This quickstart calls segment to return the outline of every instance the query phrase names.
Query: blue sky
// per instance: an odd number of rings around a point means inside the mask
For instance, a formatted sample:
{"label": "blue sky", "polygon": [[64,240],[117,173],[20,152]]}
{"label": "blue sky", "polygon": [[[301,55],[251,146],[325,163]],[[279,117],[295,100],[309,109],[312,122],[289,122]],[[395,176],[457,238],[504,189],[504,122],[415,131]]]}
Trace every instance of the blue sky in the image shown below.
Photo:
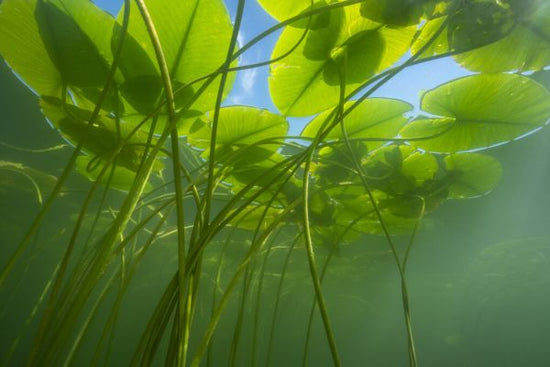
{"label": "blue sky", "polygon": [[[396,98],[404,100],[417,107],[419,100],[419,94],[423,91],[433,88],[452,79],[469,74],[449,58],[411,67],[401,73],[377,91],[374,96]],[[271,101],[268,91],[267,79],[269,74],[268,66],[260,68],[252,69],[239,72],[234,86],[225,104],[237,104],[252,105],[276,111]],[[244,44],[258,34],[276,23],[264,10],[255,0],[247,0],[243,22],[239,36],[239,43]],[[244,65],[268,60],[279,34],[274,34],[255,47],[247,51],[242,57],[239,64]],[[96,4],[113,14],[117,14],[123,0],[93,0]],[[289,119],[291,126],[290,134],[294,135],[299,133],[309,118],[303,119]],[[224,0],[232,19],[234,18],[237,0]]]}

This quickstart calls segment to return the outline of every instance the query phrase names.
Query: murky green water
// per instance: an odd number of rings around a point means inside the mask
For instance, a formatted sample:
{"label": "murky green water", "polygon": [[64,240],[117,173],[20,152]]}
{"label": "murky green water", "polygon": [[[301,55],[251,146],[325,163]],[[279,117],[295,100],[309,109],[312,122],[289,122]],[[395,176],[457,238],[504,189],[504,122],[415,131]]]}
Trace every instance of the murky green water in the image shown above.
{"label": "murky green water", "polygon": [[[466,202],[448,202],[427,218],[415,241],[408,270],[413,327],[420,366],[550,366],[547,336],[550,329],[550,204],[548,150],[550,146],[550,134],[545,130],[494,151],[503,164],[504,176],[501,183],[490,195]],[[374,236],[364,236],[342,246],[331,256],[324,280],[324,287],[339,349],[345,366],[403,366],[407,364],[406,343],[398,275],[390,253],[382,239]],[[256,293],[259,282],[258,272],[249,274],[249,294],[242,313],[239,292],[232,297],[213,340],[209,363],[213,366],[226,365],[235,352],[234,366],[251,366],[252,340],[256,340],[255,358],[264,366],[268,353],[268,341],[273,338],[269,357],[272,366],[299,366],[302,362],[308,320],[314,298],[305,254],[301,245],[293,250],[281,290],[279,290],[282,269],[292,237],[292,229],[276,240],[265,269],[259,299]],[[27,253],[2,290],[1,323],[1,355],[5,356],[17,345],[8,365],[19,366],[29,353],[31,337],[37,326],[37,320],[26,321],[63,250],[61,245],[74,218],[87,183],[75,175]],[[39,153],[23,151],[14,148],[40,149],[64,143],[41,118],[35,99],[3,66],[1,79],[2,141],[1,154],[4,161],[21,163],[32,170],[32,176],[43,190],[48,191],[49,175],[59,175],[70,149]],[[97,363],[118,366],[127,362],[155,304],[177,265],[169,240],[159,242],[144,260],[123,301],[109,359]],[[5,261],[38,209],[36,192],[26,176],[3,169],[1,185],[1,258]],[[116,289],[115,285],[90,327],[88,341],[80,347],[73,365],[87,365],[92,357]],[[308,366],[331,366],[319,315],[315,312],[309,336]],[[205,255],[203,291],[210,295],[223,247],[221,241]],[[233,269],[245,249],[236,237],[223,252],[222,268]],[[197,307],[197,331],[209,320],[211,296],[200,300]],[[328,245],[318,253],[320,265],[328,258]],[[239,336],[235,335],[235,325],[240,316],[243,320]],[[278,301],[276,320],[272,325],[274,307]],[[399,238],[398,243],[403,246],[408,238]],[[221,284],[227,282],[221,270]],[[254,334],[254,322],[260,326]]]}
{"label": "murky green water", "polygon": [[[452,17],[445,40],[429,27],[424,39],[404,26],[428,24],[413,7],[403,16],[368,2],[349,11],[331,10],[311,17],[311,36],[300,38],[305,25],[285,29],[274,55],[297,40],[289,64],[275,63],[270,70],[270,96],[262,97],[282,114],[242,106],[221,108],[214,102],[217,88],[209,89],[204,100],[188,102],[198,91],[185,88],[174,105],[182,110],[164,109],[115,153],[122,136],[159,102],[163,91],[145,29],[131,28],[128,49],[121,47],[124,63],[113,79],[121,95],[109,96],[98,121],[82,133],[104,82],[91,76],[103,77],[111,60],[97,50],[113,52],[122,27],[111,18],[96,16],[112,26],[113,38],[105,43],[95,27],[51,2],[32,2],[31,11],[11,0],[3,17],[28,36],[51,65],[54,77],[35,72],[44,65],[26,60],[12,44],[0,42],[5,59],[17,65],[28,80],[46,91],[40,102],[1,60],[0,74],[0,366],[141,366],[186,365],[214,367],[304,366],[321,367],[338,365],[356,367],[550,367],[550,151],[548,71],[530,72],[548,67],[544,48],[533,51],[531,39],[524,42],[528,51],[542,53],[517,61],[509,53],[500,70],[491,53],[467,53],[510,36],[518,24],[548,44],[548,6],[535,0],[524,13],[516,1],[468,1]],[[422,49],[437,40],[430,57],[447,47],[458,63],[482,74],[453,80],[425,93],[420,106],[387,97],[410,80],[429,79],[446,71],[422,69],[392,79],[378,92],[383,98],[369,98],[345,118],[345,88],[365,81]],[[206,41],[220,43],[208,50],[202,37],[191,45],[202,58],[191,59],[200,76],[213,72],[226,57],[220,47],[237,38],[223,2],[208,2],[222,21],[196,32],[202,36],[221,29],[227,32]],[[75,168],[70,169],[38,227],[32,226],[74,153],[74,141],[87,140]],[[353,129],[351,141],[344,125],[317,141],[331,107]],[[110,159],[119,160],[109,179],[110,187],[89,181]],[[291,86],[304,82],[297,71],[321,61],[325,62],[299,94]],[[174,122],[172,145],[151,153],[165,123]],[[40,78],[57,77],[67,83],[55,99]],[[242,95],[231,95],[229,104],[252,98],[251,85],[239,81]],[[289,131],[286,118],[316,115],[301,133],[298,118]],[[271,0],[260,1],[272,14],[287,11]],[[60,63],[57,57],[79,62],[79,69]],[[343,25],[345,38],[332,40],[333,33]],[[69,52],[70,41],[82,47],[83,54]],[[175,151],[184,164],[171,171]],[[161,32],[166,45],[172,40],[169,27]],[[224,123],[217,133],[214,127],[219,110]],[[451,1],[436,2],[445,16]],[[94,69],[86,70],[86,56],[96,60]],[[171,15],[158,6],[158,20]],[[19,13],[30,15],[26,22],[16,22]],[[17,38],[4,25],[1,34]],[[223,141],[211,148],[211,135]],[[321,144],[306,158],[311,143]],[[188,83],[173,77],[176,88]],[[147,186],[144,176],[149,169],[153,172]],[[470,151],[488,148],[485,156]],[[56,37],[65,41],[62,46],[51,41]],[[386,22],[371,29],[371,22]],[[216,164],[207,164],[216,153]],[[41,107],[52,121],[46,122]]]}

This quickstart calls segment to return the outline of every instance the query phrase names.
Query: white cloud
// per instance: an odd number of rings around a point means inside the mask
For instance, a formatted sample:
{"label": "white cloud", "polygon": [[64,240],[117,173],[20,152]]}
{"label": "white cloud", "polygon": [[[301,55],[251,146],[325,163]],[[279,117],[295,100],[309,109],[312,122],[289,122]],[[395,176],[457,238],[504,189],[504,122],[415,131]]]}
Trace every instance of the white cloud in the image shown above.
{"label": "white cloud", "polygon": [[246,69],[242,71],[241,80],[241,85],[243,89],[243,90],[246,94],[250,94],[256,82],[258,74],[258,69],[256,68],[252,68],[254,69]]}

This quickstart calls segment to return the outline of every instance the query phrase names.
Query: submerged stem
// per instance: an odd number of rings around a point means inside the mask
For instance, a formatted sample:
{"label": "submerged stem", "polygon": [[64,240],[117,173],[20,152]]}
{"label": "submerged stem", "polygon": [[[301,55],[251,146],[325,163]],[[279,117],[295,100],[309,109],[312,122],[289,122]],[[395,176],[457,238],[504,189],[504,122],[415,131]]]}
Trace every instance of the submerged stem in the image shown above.
{"label": "submerged stem", "polygon": [[[136,3],[141,13],[154,48],[160,70],[165,92],[167,103],[169,122],[168,126],[172,127],[170,134],[171,140],[172,158],[173,162],[172,165],[176,198],[177,237],[179,278],[180,300],[180,304],[184,293],[186,279],[184,270],[186,260],[185,247],[184,195],[182,189],[182,184],[180,170],[180,164],[179,141],[177,128],[174,95],[169,70],[159,37],[154,24],[146,6],[143,0],[136,0]],[[188,324],[184,307],[178,307],[178,324],[177,333],[179,342],[178,345],[178,365],[185,366],[185,357],[187,348]]]}

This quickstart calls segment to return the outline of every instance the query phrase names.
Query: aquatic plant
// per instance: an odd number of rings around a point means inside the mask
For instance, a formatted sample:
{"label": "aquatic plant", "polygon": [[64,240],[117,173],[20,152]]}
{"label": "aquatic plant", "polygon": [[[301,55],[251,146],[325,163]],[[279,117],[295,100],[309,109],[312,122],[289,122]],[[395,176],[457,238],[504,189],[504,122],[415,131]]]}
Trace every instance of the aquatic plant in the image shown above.
{"label": "aquatic plant", "polygon": [[[533,73],[550,65],[550,36],[550,7],[546,1],[432,0],[258,1],[278,23],[239,48],[237,42],[246,2],[239,0],[232,23],[222,0],[127,0],[116,19],[86,0],[4,0],[0,6],[0,55],[24,83],[37,94],[43,115],[72,147],[72,153],[52,188],[40,187],[39,173],[17,162],[1,162],[0,168],[26,177],[34,187],[42,207],[2,269],[0,285],[8,283],[56,202],[62,200],[75,170],[89,180],[74,219],[56,242],[66,244],[38,298],[30,318],[39,317],[27,355],[27,365],[70,365],[88,355],[92,364],[108,364],[117,345],[115,335],[120,313],[133,307],[125,302],[126,294],[142,277],[140,264],[155,256],[165,275],[155,281],[156,305],[145,310],[140,339],[132,338],[134,353],[118,362],[146,366],[162,360],[167,365],[213,365],[215,357],[210,349],[224,317],[234,321],[226,364],[270,364],[279,304],[294,261],[308,266],[313,296],[302,364],[307,364],[309,337],[315,311],[319,313],[333,365],[342,365],[337,336],[322,283],[333,257],[345,243],[359,239],[366,246],[378,236],[383,238],[399,273],[409,365],[418,365],[406,272],[416,235],[425,217],[445,202],[487,195],[497,184],[503,171],[498,161],[484,151],[542,129],[550,117],[550,94]],[[371,96],[408,67],[449,57],[475,74],[450,81],[422,94],[418,114],[408,102]],[[251,106],[222,106],[237,72],[270,64],[269,91],[278,113]],[[239,57],[276,31],[281,31],[269,61],[239,66]],[[277,290],[267,347],[259,340],[264,291],[267,286]],[[289,136],[287,118],[312,116],[299,136]],[[244,341],[250,341],[249,357],[238,357]],[[8,349],[6,364],[17,347],[17,341]],[[408,238],[406,246],[396,244],[398,236]],[[275,270],[277,281],[269,283],[268,275]]]}

